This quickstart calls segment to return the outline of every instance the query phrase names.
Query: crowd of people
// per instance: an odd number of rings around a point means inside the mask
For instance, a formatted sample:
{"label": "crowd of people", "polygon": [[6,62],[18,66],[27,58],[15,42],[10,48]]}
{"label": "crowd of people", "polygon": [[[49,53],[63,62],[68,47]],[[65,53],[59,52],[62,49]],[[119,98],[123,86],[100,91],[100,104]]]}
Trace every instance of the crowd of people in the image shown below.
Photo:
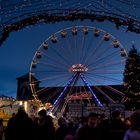
{"label": "crowd of people", "polygon": [[38,117],[29,117],[25,110],[20,108],[17,113],[12,116],[9,120],[7,126],[3,126],[3,121],[4,120],[0,119],[0,140],[140,140],[140,111],[135,111],[129,118],[125,118],[123,121],[120,116],[120,112],[116,109],[112,114],[112,118],[110,119],[104,118],[106,117],[95,113],[91,113],[86,117],[82,118],[78,121],[69,120],[64,117],[62,117],[58,118],[58,124],[57,128],[54,124],[53,118],[50,116],[46,114],[46,110],[44,109],[40,110],[38,113]]}

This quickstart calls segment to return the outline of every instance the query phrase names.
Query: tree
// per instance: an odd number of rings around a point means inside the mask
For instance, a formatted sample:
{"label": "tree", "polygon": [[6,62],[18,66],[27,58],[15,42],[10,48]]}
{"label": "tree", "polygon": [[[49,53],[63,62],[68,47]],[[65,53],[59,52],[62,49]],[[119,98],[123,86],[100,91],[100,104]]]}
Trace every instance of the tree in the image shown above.
{"label": "tree", "polygon": [[128,54],[128,57],[126,61],[124,73],[124,80],[123,78],[124,86],[124,91],[126,96],[126,100],[127,104],[131,105],[131,107],[136,108],[138,106],[138,102],[140,102],[140,55],[134,45],[133,45]]}

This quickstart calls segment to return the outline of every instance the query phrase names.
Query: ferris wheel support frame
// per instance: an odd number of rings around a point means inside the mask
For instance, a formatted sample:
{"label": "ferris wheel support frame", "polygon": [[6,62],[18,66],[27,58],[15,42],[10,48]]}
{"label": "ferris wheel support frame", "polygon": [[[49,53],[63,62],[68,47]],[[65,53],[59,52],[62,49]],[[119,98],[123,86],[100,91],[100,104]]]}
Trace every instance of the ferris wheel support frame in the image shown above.
{"label": "ferris wheel support frame", "polygon": [[75,74],[68,82],[63,90],[53,104],[51,109],[48,110],[47,113],[48,114],[53,111],[56,105],[58,105],[60,99],[64,96],[65,92],[69,86],[69,84],[70,86],[73,81],[77,76],[77,74]]}
{"label": "ferris wheel support frame", "polygon": [[96,104],[100,107],[103,107],[103,105],[95,94],[95,93],[91,88],[88,83],[85,79],[83,75],[81,73],[77,72],[72,78],[73,79],[70,79],[66,86],[63,90],[59,96],[55,101],[53,104],[51,109],[49,110],[48,110],[47,114],[48,114],[54,110],[55,106],[57,106],[61,98],[64,96],[65,92],[67,89],[72,83],[73,81],[75,83],[80,77],[84,83],[88,88],[92,94],[93,100],[95,100]]}
{"label": "ferris wheel support frame", "polygon": [[95,92],[93,91],[88,83],[82,74],[80,72],[80,76],[83,81],[90,91],[92,93],[93,99],[95,99],[96,104],[100,107],[103,107],[103,105],[100,101],[95,94]]}

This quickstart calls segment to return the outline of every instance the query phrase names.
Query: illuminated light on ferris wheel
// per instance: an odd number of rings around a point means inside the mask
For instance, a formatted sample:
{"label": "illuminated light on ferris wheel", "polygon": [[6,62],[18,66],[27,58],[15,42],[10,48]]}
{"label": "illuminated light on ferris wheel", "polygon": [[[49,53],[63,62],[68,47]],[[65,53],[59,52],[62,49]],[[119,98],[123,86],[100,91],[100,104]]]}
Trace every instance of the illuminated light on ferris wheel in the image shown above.
{"label": "illuminated light on ferris wheel", "polygon": [[81,64],[74,64],[76,65],[71,65],[73,66],[69,68],[69,72],[84,72],[88,71],[88,68],[85,68],[87,67]]}

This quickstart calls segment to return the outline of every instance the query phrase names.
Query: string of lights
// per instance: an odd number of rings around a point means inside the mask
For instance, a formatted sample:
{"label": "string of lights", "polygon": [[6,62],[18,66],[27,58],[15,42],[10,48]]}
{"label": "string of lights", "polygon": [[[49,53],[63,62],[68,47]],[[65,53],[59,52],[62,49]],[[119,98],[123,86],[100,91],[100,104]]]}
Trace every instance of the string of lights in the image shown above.
{"label": "string of lights", "polygon": [[[95,0],[86,1],[82,0],[70,0],[72,1],[64,0],[53,0],[55,1],[47,0],[41,0],[43,1],[35,0],[24,0],[19,2],[17,1],[4,1],[0,2],[0,46],[3,43],[12,31],[17,31],[27,26],[38,24],[42,22],[49,24],[50,23],[65,21],[73,21],[79,19],[83,20],[86,19],[91,19],[92,21],[96,20],[100,22],[107,21],[113,22],[116,26],[118,30],[120,26],[126,26],[126,31],[140,33],[140,19],[137,14],[139,10],[140,6],[139,2],[132,1],[126,0],[128,1],[120,0],[111,1],[99,0],[95,1]],[[134,10],[133,11],[132,13],[130,9]]]}

